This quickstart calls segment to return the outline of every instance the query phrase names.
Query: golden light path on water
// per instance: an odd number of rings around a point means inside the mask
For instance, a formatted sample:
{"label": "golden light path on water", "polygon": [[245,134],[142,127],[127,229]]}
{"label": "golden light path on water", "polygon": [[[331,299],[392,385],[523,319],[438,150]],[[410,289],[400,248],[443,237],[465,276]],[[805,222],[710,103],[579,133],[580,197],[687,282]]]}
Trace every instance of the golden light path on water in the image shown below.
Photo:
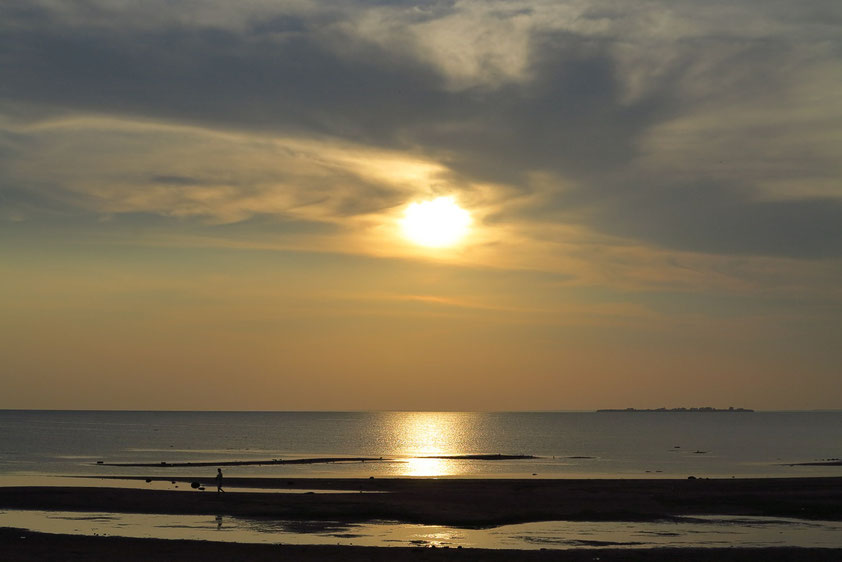
{"label": "golden light path on water", "polygon": [[432,477],[437,476],[452,476],[464,473],[463,463],[449,459],[435,458],[422,458],[429,457],[457,455],[466,453],[463,446],[468,428],[464,427],[464,417],[457,414],[442,412],[412,412],[403,414],[396,429],[401,438],[400,448],[401,454],[406,456],[406,461],[399,473],[404,476]]}

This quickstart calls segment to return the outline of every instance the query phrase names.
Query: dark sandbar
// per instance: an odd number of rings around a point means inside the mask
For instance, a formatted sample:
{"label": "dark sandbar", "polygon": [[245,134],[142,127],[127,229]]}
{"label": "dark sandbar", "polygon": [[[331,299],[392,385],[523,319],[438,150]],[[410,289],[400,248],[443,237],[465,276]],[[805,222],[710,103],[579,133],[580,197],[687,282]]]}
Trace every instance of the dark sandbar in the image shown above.
{"label": "dark sandbar", "polygon": [[291,459],[287,460],[279,459],[257,460],[211,461],[172,462],[162,461],[155,463],[110,463],[98,462],[97,466],[128,467],[142,468],[161,467],[173,468],[188,467],[211,467],[234,466],[277,465],[324,464],[346,462],[350,463],[363,462],[389,462],[393,460],[373,457],[323,457],[319,458]]}
{"label": "dark sandbar", "polygon": [[440,455],[416,457],[414,458],[429,459],[467,460],[486,460],[490,461],[501,460],[509,460],[532,459],[539,458],[532,455],[528,455],[520,454],[516,455],[494,454],[466,454],[464,455]]}
{"label": "dark sandbar", "polygon": [[[175,462],[161,461],[157,463],[113,463],[97,462],[100,466],[147,468],[158,467],[176,468],[181,467],[211,467],[234,466],[279,465],[319,464],[336,463],[395,462],[399,459],[385,459],[381,457],[320,457],[320,458],[252,460]],[[464,455],[448,455],[415,457],[427,459],[472,460],[484,460],[488,461],[505,460],[530,459],[537,458],[531,455],[478,454],[468,454]]]}
{"label": "dark sandbar", "polygon": [[[380,520],[460,526],[491,526],[512,523],[553,520],[634,521],[653,520],[690,515],[735,515],[789,517],[842,521],[842,478],[699,479],[692,480],[646,479],[613,480],[439,479],[413,479],[225,478],[229,492],[218,494],[214,491],[192,492],[113,488],[69,487],[0,487],[0,508],[182,514],[213,514],[270,517],[289,520],[328,520],[351,521]],[[244,486],[281,489],[350,490],[388,492],[376,494],[325,493],[308,495],[231,491]],[[211,487],[214,478],[209,477],[165,477],[174,480],[193,480]]]}

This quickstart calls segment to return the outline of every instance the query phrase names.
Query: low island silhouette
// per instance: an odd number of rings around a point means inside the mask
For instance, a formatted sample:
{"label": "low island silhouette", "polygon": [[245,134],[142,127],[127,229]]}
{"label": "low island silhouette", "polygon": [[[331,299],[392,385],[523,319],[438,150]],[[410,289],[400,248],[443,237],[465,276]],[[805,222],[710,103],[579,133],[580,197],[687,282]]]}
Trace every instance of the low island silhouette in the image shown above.
{"label": "low island silhouette", "polygon": [[663,407],[655,409],[638,409],[634,408],[616,409],[598,409],[597,412],[669,412],[701,412],[705,413],[712,412],[754,412],[754,410],[745,408],[738,408],[730,407],[726,409],[709,407],[693,407],[689,408],[685,407],[673,408],[668,408]]}

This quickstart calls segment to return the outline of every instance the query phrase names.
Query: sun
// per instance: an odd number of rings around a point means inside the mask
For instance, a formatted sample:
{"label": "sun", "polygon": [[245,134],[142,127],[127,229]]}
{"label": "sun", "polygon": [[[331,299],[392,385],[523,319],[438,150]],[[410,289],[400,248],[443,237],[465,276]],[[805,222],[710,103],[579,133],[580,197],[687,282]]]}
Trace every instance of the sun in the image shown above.
{"label": "sun", "polygon": [[400,221],[405,236],[414,243],[429,247],[444,247],[454,245],[468,234],[472,220],[469,212],[461,207],[449,196],[443,196],[432,200],[412,203],[405,209],[404,218]]}

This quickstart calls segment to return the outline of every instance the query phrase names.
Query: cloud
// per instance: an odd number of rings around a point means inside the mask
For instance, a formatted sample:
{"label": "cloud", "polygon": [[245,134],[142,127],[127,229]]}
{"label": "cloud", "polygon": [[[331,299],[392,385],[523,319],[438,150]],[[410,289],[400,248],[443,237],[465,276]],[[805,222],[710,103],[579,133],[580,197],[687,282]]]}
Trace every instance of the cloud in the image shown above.
{"label": "cloud", "polygon": [[29,187],[14,192],[22,204],[28,198],[31,204],[51,196],[96,213],[153,213],[175,217],[200,217],[216,222],[237,222],[263,213],[324,222],[342,222],[344,217],[369,214],[394,207],[405,200],[407,192],[423,192],[443,169],[433,163],[386,150],[373,150],[343,143],[223,133],[192,127],[97,118],[80,118],[18,128],[6,143],[5,156],[7,184]]}
{"label": "cloud", "polygon": [[593,247],[584,240],[600,238],[601,256],[622,254],[629,247],[684,253],[814,259],[842,256],[840,210],[842,50],[842,11],[836,2],[646,2],[525,1],[521,2],[285,2],[184,2],[7,2],[0,27],[4,79],[0,89],[4,194],[16,207],[3,215],[16,221],[49,206],[115,215],[141,213],[230,224],[267,214],[364,230],[376,238],[375,223],[392,217],[412,196],[455,191],[476,207],[487,228],[479,253],[530,247],[499,262],[515,263],[530,252],[536,256],[531,268],[561,261],[569,268]]}
{"label": "cloud", "polygon": [[603,230],[622,236],[648,241],[664,247],[714,254],[735,254],[816,258],[842,257],[842,198],[816,198],[781,201],[758,200],[747,190],[732,186],[700,182],[693,184],[638,190],[636,196],[624,198],[619,204],[599,208],[597,220]]}

